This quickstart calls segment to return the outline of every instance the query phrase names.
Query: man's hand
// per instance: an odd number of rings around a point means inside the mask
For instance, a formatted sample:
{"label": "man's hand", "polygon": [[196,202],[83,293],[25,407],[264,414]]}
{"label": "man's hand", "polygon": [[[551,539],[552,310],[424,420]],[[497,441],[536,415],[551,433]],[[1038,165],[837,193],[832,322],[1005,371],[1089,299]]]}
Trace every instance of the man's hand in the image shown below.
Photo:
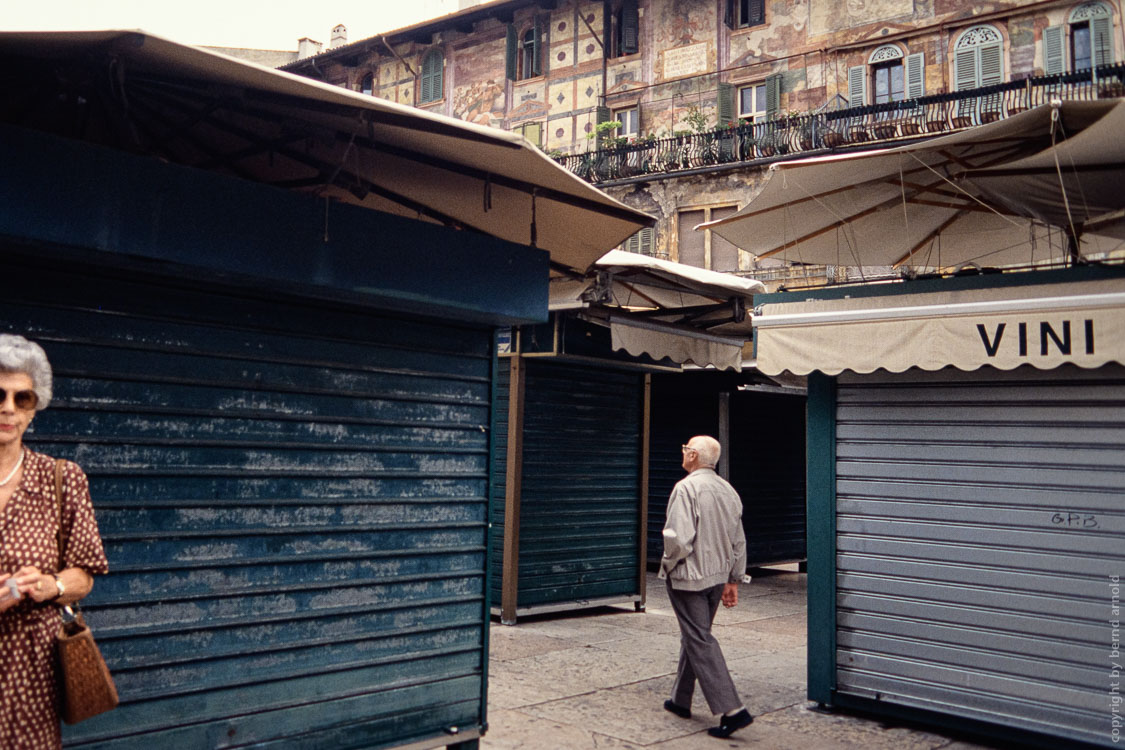
{"label": "man's hand", "polygon": [[725,607],[730,608],[737,606],[738,600],[738,585],[735,583],[726,583],[721,596],[721,601]]}

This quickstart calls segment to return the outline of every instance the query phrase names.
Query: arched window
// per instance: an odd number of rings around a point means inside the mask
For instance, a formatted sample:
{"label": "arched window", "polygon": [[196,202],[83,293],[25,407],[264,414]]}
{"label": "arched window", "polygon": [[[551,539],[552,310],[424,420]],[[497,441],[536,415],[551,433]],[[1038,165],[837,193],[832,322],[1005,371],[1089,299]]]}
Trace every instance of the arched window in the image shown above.
{"label": "arched window", "polygon": [[521,80],[539,76],[543,74],[542,53],[540,41],[543,37],[543,29],[541,19],[536,17],[532,26],[521,33],[517,33],[516,25],[508,24],[506,39],[506,77],[510,80]]}
{"label": "arched window", "polygon": [[990,25],[978,25],[970,28],[960,35],[956,44],[954,54],[954,91],[961,91],[1001,83],[1004,79],[1003,50],[1003,38],[999,30]]}
{"label": "arched window", "polygon": [[870,74],[873,94],[872,103],[878,104],[905,99],[905,80],[902,50],[896,45],[884,45],[874,50],[869,59]]}
{"label": "arched window", "polygon": [[1113,63],[1115,58],[1112,31],[1113,26],[1111,12],[1107,6],[1100,2],[1088,2],[1077,6],[1069,14],[1065,25],[1047,27],[1043,32],[1044,71],[1048,74],[1059,74],[1069,71],[1075,72]]}
{"label": "arched window", "polygon": [[373,95],[374,91],[374,75],[368,72],[361,80],[360,86],[359,88],[360,92],[366,95]]}
{"label": "arched window", "polygon": [[444,96],[443,83],[443,74],[444,58],[441,49],[433,49],[427,53],[423,59],[420,86],[420,103],[424,104],[441,100]]}
{"label": "arched window", "polygon": [[[900,46],[893,44],[886,44],[875,49],[869,56],[867,65],[854,66],[848,69],[848,96],[849,106],[859,107],[869,103],[877,104],[921,97],[924,93],[924,53],[906,55]],[[873,93],[869,102],[867,91],[869,85]]]}

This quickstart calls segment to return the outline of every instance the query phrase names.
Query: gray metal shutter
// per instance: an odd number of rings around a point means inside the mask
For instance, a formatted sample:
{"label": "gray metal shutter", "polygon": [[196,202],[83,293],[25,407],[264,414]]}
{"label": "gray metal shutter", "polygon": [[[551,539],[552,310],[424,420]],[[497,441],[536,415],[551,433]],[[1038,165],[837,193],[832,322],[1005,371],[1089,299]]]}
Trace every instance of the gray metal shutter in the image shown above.
{"label": "gray metal shutter", "polygon": [[624,0],[621,9],[621,54],[626,55],[636,54],[639,50],[639,17],[637,0]]}
{"label": "gray metal shutter", "polygon": [[780,99],[782,91],[782,75],[777,73],[767,76],[765,80],[766,90],[766,112],[767,118],[773,118],[778,114],[781,104]]}
{"label": "gray metal shutter", "polygon": [[87,473],[112,573],[98,580],[84,608],[121,693],[119,709],[64,730],[68,746],[130,748],[268,745],[272,748],[369,747],[442,737],[449,726],[473,727],[481,720],[485,637],[484,580],[491,348],[490,331],[300,299],[264,290],[72,267],[58,260],[24,268],[9,258],[7,268],[22,280],[0,300],[0,330],[27,333],[45,347],[55,369],[55,399],[26,436],[33,449],[79,462]]}
{"label": "gray metal shutter", "polygon": [[1125,568],[1125,367],[1107,366],[1093,372],[1076,369],[922,373],[839,377],[837,416],[837,688],[839,692],[1109,746],[1111,579]]}
{"label": "gray metal shutter", "polygon": [[[526,358],[522,483],[520,514],[517,606],[521,609],[612,597],[627,599],[639,593],[641,430],[643,382],[642,374]],[[499,604],[503,528],[494,521],[493,587],[495,604]],[[507,376],[502,366],[497,398],[507,407]],[[506,450],[506,424],[497,426],[497,453],[502,456]],[[494,509],[501,512],[504,502],[502,487],[497,486],[492,499]]]}
{"label": "gray metal shutter", "polygon": [[743,523],[746,535],[748,565],[752,566],[806,559],[805,444],[805,397],[751,392],[733,392],[730,402],[730,480],[743,501]]}

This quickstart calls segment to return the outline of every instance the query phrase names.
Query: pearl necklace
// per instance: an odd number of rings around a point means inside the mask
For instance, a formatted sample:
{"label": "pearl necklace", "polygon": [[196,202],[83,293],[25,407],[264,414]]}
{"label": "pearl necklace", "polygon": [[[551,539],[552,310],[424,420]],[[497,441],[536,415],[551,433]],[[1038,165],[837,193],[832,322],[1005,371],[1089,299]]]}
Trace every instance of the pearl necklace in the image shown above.
{"label": "pearl necklace", "polygon": [[7,485],[19,470],[22,465],[26,452],[25,450],[21,450],[20,456],[14,467],[7,477],[0,481],[0,487]]}

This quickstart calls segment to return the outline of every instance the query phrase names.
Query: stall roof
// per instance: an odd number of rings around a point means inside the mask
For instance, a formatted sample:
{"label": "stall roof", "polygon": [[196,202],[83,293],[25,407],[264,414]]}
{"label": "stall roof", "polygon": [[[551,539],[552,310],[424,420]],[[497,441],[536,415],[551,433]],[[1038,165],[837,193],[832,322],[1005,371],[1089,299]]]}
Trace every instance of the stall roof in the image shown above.
{"label": "stall roof", "polygon": [[895,293],[827,299],[810,298],[763,304],[754,319],[757,368],[772,376],[786,371],[800,376],[815,371],[835,375],[847,370],[864,374],[880,369],[898,373],[914,367],[932,372],[950,366],[970,372],[986,366],[1006,371],[1025,365],[1048,370],[1067,363],[1091,369],[1112,362],[1125,364],[1125,274],[1102,279],[939,291],[914,292],[900,284],[881,290]]}
{"label": "stall roof", "polygon": [[753,295],[767,290],[760,281],[614,249],[597,261],[584,278],[553,278],[550,287],[550,310],[554,312],[581,311],[587,319],[610,326],[613,349],[626,351],[634,356],[649,355],[657,359],[737,370],[741,368],[742,347],[752,331],[748,310],[752,308]]}
{"label": "stall roof", "polygon": [[[0,104],[0,121],[49,132],[286,189],[307,192],[385,212],[448,225],[547,250],[556,266],[584,270],[609,248],[654,222],[652,218],[619,202],[574,176],[520,136],[411,108],[136,31],[0,32],[0,56],[4,96]],[[59,96],[43,97],[43,91],[59,92]]]}
{"label": "stall roof", "polygon": [[1125,103],[1117,100],[1047,104],[1004,120],[898,148],[775,163],[761,192],[736,214],[703,226],[759,257],[777,257],[800,263],[866,266],[903,266],[924,269],[944,269],[970,263],[982,266],[1028,265],[1067,258],[1071,231],[1082,236],[1080,255],[1110,253],[1122,247],[1120,213],[1125,206],[1125,139],[1120,138]]}

